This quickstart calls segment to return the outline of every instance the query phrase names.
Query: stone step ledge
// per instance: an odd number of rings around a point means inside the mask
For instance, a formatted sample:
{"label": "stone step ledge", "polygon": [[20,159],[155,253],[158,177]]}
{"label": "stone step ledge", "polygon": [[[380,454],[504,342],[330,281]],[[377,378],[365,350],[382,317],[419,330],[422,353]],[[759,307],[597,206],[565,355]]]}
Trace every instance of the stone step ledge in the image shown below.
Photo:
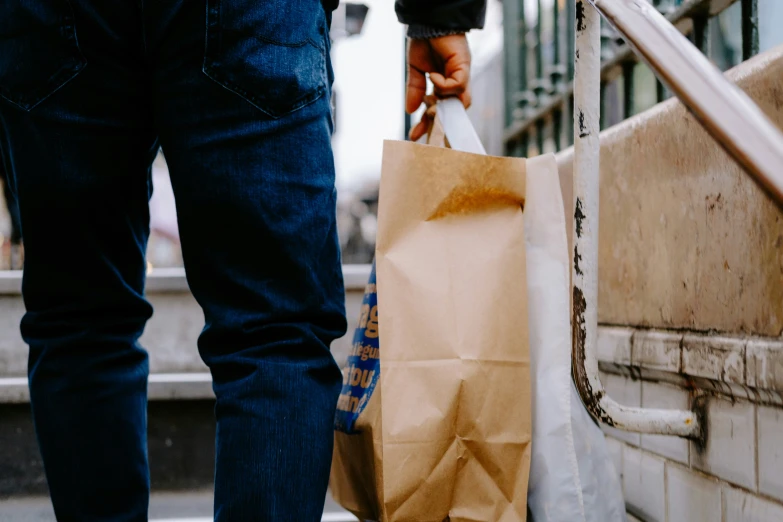
{"label": "stone step ledge", "polygon": [[[148,400],[153,401],[214,399],[214,394],[212,388],[212,379],[210,373],[167,373],[163,374],[150,374],[148,382]],[[23,404],[29,402],[29,393],[27,377],[5,377],[0,379],[0,404]]]}
{"label": "stone step ledge", "polygon": [[[187,283],[184,268],[156,268],[146,275],[146,292],[151,293],[184,292],[189,293],[189,287]],[[371,265],[343,265],[343,274],[346,291],[363,291],[367,283],[371,269]],[[21,296],[23,270],[0,270],[0,296]]]}

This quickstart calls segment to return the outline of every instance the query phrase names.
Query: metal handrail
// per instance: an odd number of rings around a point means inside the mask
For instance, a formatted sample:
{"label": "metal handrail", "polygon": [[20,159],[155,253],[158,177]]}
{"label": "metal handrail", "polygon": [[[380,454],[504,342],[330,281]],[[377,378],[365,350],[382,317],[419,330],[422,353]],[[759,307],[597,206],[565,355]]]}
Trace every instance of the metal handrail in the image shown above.
{"label": "metal handrail", "polygon": [[574,118],[574,210],[573,309],[573,367],[574,381],[581,398],[589,412],[604,423],[629,431],[680,436],[695,439],[703,439],[702,424],[698,415],[692,411],[631,408],[620,405],[607,396],[600,379],[596,354],[597,330],[599,174],[600,143],[599,139],[600,91],[600,15],[604,16],[719,143],[779,204],[783,205],[783,134],[742,91],[725,79],[719,70],[670,23],[645,0],[576,0],[575,99]]}
{"label": "metal handrail", "polygon": [[783,205],[783,134],[745,93],[733,84],[685,37],[648,3],[642,0],[589,0],[599,12],[625,39],[716,140],[779,204]]}

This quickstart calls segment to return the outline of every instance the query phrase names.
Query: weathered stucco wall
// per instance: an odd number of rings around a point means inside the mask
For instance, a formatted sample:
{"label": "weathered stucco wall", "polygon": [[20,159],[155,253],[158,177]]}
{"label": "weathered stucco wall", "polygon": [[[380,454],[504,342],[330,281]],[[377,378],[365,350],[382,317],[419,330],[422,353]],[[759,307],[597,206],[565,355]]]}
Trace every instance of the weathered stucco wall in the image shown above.
{"label": "weathered stucco wall", "polygon": [[[677,100],[671,100],[602,133],[599,260],[599,322],[607,324],[738,332],[775,336],[783,334],[783,213],[708,135]],[[727,75],[748,93],[777,125],[783,127],[783,47],[779,47],[731,70]],[[572,154],[571,148],[557,156],[570,220],[573,215],[570,189]]]}

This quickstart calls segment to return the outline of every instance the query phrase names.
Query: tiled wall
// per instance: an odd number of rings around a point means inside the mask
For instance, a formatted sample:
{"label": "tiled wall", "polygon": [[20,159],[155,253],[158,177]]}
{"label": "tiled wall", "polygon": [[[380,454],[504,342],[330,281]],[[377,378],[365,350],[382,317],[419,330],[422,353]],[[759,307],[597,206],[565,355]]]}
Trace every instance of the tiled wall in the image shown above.
{"label": "tiled wall", "polygon": [[[776,385],[782,375],[783,340],[722,337],[674,332],[647,331],[615,328],[602,328],[598,338],[602,377],[608,395],[622,404],[650,408],[690,409],[695,397],[705,402],[707,438],[705,446],[674,437],[633,434],[605,427],[610,450],[622,480],[628,512],[641,521],[684,522],[783,522],[783,408],[779,407],[780,391]],[[739,399],[731,390],[744,392]],[[758,362],[756,352],[764,352]]]}
{"label": "tiled wall", "polygon": [[744,488],[731,481],[722,479],[718,474],[705,473],[695,468],[608,436],[607,441],[621,477],[628,512],[640,521],[659,522],[783,522],[783,504],[780,499],[762,493],[760,488]]}

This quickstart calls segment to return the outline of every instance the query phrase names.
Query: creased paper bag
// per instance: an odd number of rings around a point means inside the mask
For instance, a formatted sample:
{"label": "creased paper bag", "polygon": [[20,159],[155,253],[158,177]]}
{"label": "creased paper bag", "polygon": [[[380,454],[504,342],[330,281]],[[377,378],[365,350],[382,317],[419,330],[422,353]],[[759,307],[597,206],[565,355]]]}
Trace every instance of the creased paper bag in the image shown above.
{"label": "creased paper bag", "polygon": [[524,521],[531,451],[531,395],[524,227],[526,160],[517,158],[501,158],[406,142],[387,141],[384,145],[376,257],[353,347],[344,371],[344,386],[338,405],[331,489],[339,503],[362,519],[389,522],[501,522]]}

